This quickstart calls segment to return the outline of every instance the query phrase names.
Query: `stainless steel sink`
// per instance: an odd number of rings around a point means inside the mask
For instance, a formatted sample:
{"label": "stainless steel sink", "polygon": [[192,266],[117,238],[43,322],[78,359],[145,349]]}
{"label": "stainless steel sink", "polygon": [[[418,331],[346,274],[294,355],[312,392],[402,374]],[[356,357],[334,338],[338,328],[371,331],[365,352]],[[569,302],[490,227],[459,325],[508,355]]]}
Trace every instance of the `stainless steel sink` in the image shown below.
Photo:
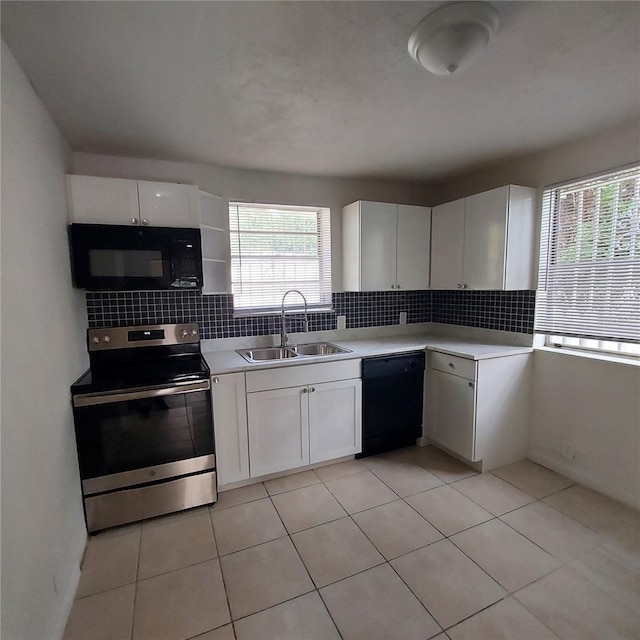
{"label": "stainless steel sink", "polygon": [[246,360],[251,363],[257,362],[274,361],[283,360],[297,357],[312,356],[320,356],[346,353],[350,353],[350,350],[330,343],[321,342],[319,343],[303,344],[284,348],[280,347],[263,348],[238,350],[237,352]]}
{"label": "stainless steel sink", "polygon": [[273,348],[263,348],[247,350],[238,350],[238,353],[249,362],[266,361],[280,360],[297,357],[297,354],[291,350],[286,348],[275,347]]}
{"label": "stainless steel sink", "polygon": [[349,353],[351,350],[329,343],[321,342],[319,343],[304,344],[290,347],[292,350],[301,355],[313,356],[328,355],[344,353]]}

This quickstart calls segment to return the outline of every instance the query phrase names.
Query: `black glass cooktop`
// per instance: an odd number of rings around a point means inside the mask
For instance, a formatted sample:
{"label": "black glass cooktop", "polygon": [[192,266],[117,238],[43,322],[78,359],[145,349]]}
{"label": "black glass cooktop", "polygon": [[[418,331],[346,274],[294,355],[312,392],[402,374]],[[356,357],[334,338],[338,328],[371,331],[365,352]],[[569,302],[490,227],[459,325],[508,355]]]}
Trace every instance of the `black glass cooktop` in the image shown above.
{"label": "black glass cooktop", "polygon": [[94,366],[90,369],[72,385],[71,390],[72,394],[94,393],[103,391],[130,390],[139,387],[177,384],[191,381],[195,382],[208,379],[210,372],[206,363],[200,354],[194,355],[190,354],[156,359],[103,363],[98,367]]}

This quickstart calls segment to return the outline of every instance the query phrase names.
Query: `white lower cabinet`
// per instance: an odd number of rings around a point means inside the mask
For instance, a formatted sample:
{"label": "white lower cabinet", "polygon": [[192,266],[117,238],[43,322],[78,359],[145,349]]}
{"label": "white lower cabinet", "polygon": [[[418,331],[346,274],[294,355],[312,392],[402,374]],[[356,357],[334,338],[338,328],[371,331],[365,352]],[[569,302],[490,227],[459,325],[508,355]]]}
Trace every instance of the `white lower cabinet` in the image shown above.
{"label": "white lower cabinet", "polygon": [[431,439],[469,460],[474,460],[475,430],[475,380],[471,380],[433,369],[431,373],[432,381],[432,405],[433,416],[432,427],[428,434]]}
{"label": "white lower cabinet", "polygon": [[307,399],[308,391],[306,386],[248,393],[247,402],[249,433],[249,449],[251,476],[256,477],[309,464],[309,411]]}
{"label": "white lower cabinet", "polygon": [[249,450],[247,424],[245,373],[231,373],[212,377],[212,398],[218,484],[223,485],[249,479]]}
{"label": "white lower cabinet", "polygon": [[361,452],[361,395],[360,360],[345,361],[247,372],[247,400],[250,472],[251,477],[257,477]]}
{"label": "white lower cabinet", "polygon": [[362,448],[361,409],[361,379],[353,379],[312,385],[308,394],[309,444],[309,463],[316,463],[358,453]]}
{"label": "white lower cabinet", "polygon": [[476,360],[454,356],[429,349],[428,357],[425,405],[425,434],[428,439],[469,461],[479,463],[484,471],[522,459],[527,451],[530,409],[531,353]]}

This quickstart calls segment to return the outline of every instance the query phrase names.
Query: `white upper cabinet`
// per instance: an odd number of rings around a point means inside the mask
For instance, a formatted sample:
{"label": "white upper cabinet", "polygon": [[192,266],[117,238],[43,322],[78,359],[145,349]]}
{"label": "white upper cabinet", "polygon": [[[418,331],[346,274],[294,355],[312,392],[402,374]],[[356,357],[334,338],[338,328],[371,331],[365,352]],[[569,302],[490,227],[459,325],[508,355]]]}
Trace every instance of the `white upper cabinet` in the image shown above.
{"label": "white upper cabinet", "polygon": [[199,212],[199,192],[197,187],[190,185],[143,181],[137,181],[141,223],[145,225],[172,227],[198,227],[200,223]]}
{"label": "white upper cabinet", "polygon": [[504,289],[506,235],[508,217],[509,186],[471,196],[466,199],[465,218],[464,272],[463,281],[465,288],[476,289]]}
{"label": "white upper cabinet", "polygon": [[230,292],[230,244],[229,221],[229,205],[228,200],[205,192],[200,190],[199,194],[200,206],[200,221],[204,278],[202,290],[202,294],[217,294]]}
{"label": "white upper cabinet", "polygon": [[199,199],[198,188],[191,185],[74,175],[67,175],[70,222],[102,224],[199,228]]}
{"label": "white upper cabinet", "polygon": [[431,224],[431,218],[430,209],[424,207],[404,205],[398,205],[397,214],[397,244],[396,255],[397,275],[396,280],[397,288],[415,290],[428,288],[429,278],[429,255]]}
{"label": "white upper cabinet", "polygon": [[453,289],[460,288],[463,278],[464,234],[465,230],[465,199],[461,199],[432,208],[431,249],[431,289]]}
{"label": "white upper cabinet", "polygon": [[348,291],[377,291],[401,289],[427,289],[429,281],[429,254],[430,208],[365,201],[358,201],[343,208],[343,259],[344,289]]}
{"label": "white upper cabinet", "polygon": [[534,288],[535,189],[511,185],[503,187],[434,207],[431,244],[431,289],[511,290],[528,289]]}
{"label": "white upper cabinet", "polygon": [[140,220],[137,182],[133,180],[104,178],[90,176],[68,175],[67,179],[70,221],[86,223],[128,225],[133,223],[138,225]]}

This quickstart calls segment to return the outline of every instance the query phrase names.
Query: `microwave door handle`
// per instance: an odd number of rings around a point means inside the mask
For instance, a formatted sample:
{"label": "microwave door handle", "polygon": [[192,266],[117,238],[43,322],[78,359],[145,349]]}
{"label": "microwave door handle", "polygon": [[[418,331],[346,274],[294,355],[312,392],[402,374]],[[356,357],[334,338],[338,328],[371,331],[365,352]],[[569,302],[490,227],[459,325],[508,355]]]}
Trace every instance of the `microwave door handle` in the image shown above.
{"label": "microwave door handle", "polygon": [[198,383],[191,383],[169,387],[142,389],[136,391],[126,392],[82,394],[73,397],[73,406],[78,407],[89,406],[135,400],[190,393],[201,391],[205,391],[210,389],[210,381],[206,380]]}

